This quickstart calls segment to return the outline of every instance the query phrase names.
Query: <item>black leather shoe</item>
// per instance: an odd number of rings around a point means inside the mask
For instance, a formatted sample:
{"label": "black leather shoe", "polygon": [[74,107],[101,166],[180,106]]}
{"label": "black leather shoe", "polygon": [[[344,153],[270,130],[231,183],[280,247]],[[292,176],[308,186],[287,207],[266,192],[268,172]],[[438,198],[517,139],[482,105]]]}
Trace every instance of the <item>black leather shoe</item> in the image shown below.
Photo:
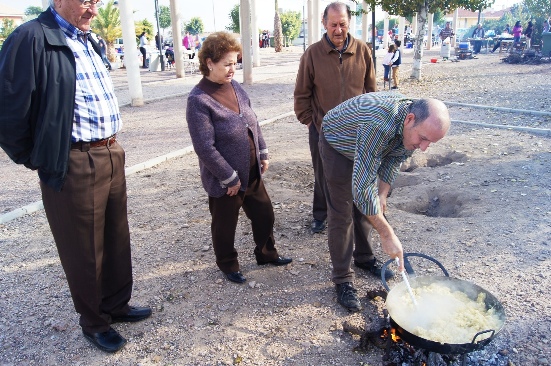
{"label": "black leather shoe", "polygon": [[319,233],[323,231],[326,227],[326,222],[321,220],[314,219],[311,224],[311,232],[314,233]]}
{"label": "black leather shoe", "polygon": [[89,333],[83,330],[82,331],[85,338],[99,349],[103,351],[113,353],[121,349],[127,342],[125,338],[120,335],[117,331],[110,327],[109,330],[105,332],[95,333]]}
{"label": "black leather shoe", "polygon": [[231,272],[229,273],[225,273],[225,275],[227,278],[229,280],[236,283],[241,283],[239,284],[246,282],[246,278],[239,272]]}
{"label": "black leather shoe", "polygon": [[292,259],[279,256],[279,257],[273,260],[269,261],[258,261],[257,259],[257,264],[260,265],[271,264],[276,266],[280,266],[288,264],[292,262]]}
{"label": "black leather shoe", "polygon": [[[355,261],[354,260],[354,265],[379,278],[381,278],[381,272],[382,266],[380,262],[376,259],[363,263]],[[386,267],[385,275],[385,279],[389,279],[395,276],[395,273],[391,270],[387,268]]]}
{"label": "black leather shoe", "polygon": [[115,316],[112,315],[111,320],[112,318],[112,323],[123,322],[137,322],[145,319],[152,315],[152,311],[150,307],[139,307],[129,306],[130,309],[128,313],[123,315]]}
{"label": "black leather shoe", "polygon": [[357,312],[362,310],[361,304],[359,299],[357,295],[357,290],[353,286],[351,282],[347,282],[336,285],[337,301],[344,307],[351,312]]}

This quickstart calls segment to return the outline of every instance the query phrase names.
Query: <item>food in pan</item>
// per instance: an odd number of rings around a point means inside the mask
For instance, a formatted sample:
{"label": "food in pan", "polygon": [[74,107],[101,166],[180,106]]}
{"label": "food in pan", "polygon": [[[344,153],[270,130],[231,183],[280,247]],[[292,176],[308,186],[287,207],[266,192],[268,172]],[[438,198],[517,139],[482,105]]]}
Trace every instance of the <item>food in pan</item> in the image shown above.
{"label": "food in pan", "polygon": [[[416,307],[413,303],[407,291],[387,303],[388,310],[393,320],[405,330],[422,338],[440,343],[457,344],[471,343],[475,335],[479,332],[487,330],[499,330],[503,322],[493,309],[486,309],[485,300],[486,293],[479,293],[476,300],[470,298],[463,292],[437,282],[431,284],[413,288],[413,292],[418,305]],[[489,332],[477,337],[476,342],[490,337],[493,333]]]}

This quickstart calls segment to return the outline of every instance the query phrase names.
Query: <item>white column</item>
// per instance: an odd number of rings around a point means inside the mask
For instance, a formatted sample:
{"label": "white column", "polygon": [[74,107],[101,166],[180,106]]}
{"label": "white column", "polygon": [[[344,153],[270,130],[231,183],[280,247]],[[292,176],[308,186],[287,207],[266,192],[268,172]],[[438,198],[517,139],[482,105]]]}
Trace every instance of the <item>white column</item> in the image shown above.
{"label": "white column", "polygon": [[[453,31],[454,29],[454,33],[456,32],[459,26],[458,23],[458,13],[459,9],[456,9],[454,12],[452,26]],[[455,47],[455,41],[456,37],[454,36],[452,37],[451,38],[451,42],[450,44],[452,48]]]}
{"label": "white column", "polygon": [[417,20],[417,14],[416,12],[412,19],[412,29],[411,33],[415,35],[417,34],[417,27],[418,29]]}
{"label": "white column", "polygon": [[[353,15],[351,17],[349,29],[349,33],[354,37],[356,37],[356,17],[357,16]],[[351,1],[349,1],[349,4],[348,4],[351,9],[351,10],[355,11],[356,9],[357,4]]]}
{"label": "white column", "polygon": [[320,40],[321,38],[321,30],[322,12],[320,8],[320,1],[322,0],[313,0],[313,13],[312,32],[313,30],[312,40],[311,44]]}
{"label": "white column", "polygon": [[180,16],[179,15],[178,2],[175,0],[170,0],[170,6],[171,24],[173,39],[173,49],[175,57],[176,75],[177,78],[184,78],[185,76],[184,63],[182,58],[183,54],[183,50],[181,32]]}
{"label": "white column", "polygon": [[307,35],[308,33],[307,40],[307,44],[310,45],[315,42],[312,40],[314,39],[313,32],[314,31],[313,27],[314,19],[313,4],[314,0],[308,0],[307,3],[307,24],[308,30]]}
{"label": "white column", "polygon": [[250,0],[251,6],[251,24],[252,44],[253,66],[258,67],[261,65],[259,41],[258,27],[257,4],[257,0]]}
{"label": "white column", "polygon": [[426,50],[430,50],[432,46],[432,39],[433,21],[434,14],[429,12],[428,16],[428,33],[427,37],[428,37]]}
{"label": "white column", "polygon": [[399,39],[401,42],[402,47],[405,48],[404,40],[405,34],[405,23],[406,19],[404,17],[400,17],[399,20],[398,33],[399,31]]}
{"label": "white column", "polygon": [[242,57],[243,75],[243,83],[250,86],[253,82],[252,74],[251,37],[250,9],[250,0],[240,0],[240,25],[242,45],[243,53]]}
{"label": "white column", "polygon": [[133,16],[133,11],[131,7],[132,2],[128,0],[119,0],[119,8],[123,38],[123,42],[125,46],[124,51],[124,61],[127,72],[128,85],[132,106],[144,106],[144,101],[139,68],[138,51],[136,46],[136,41],[135,26]]}
{"label": "white column", "polygon": [[389,33],[388,35],[389,27],[389,17],[388,13],[386,13],[384,19],[384,28],[383,43],[383,47],[384,49],[388,49],[389,41]]}
{"label": "white column", "polygon": [[[368,17],[369,14],[367,12],[362,14],[362,40],[366,43],[369,37],[368,33],[369,31],[368,26],[369,22]],[[367,7],[367,5],[364,1],[362,4],[362,7]]]}

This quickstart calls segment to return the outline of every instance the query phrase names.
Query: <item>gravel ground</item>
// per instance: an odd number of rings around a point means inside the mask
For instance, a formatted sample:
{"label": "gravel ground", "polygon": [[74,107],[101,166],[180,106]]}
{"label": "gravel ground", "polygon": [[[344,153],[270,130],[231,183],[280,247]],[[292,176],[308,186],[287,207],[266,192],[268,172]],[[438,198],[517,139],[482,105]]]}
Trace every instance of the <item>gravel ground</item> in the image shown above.
{"label": "gravel ground", "polygon": [[[250,227],[244,215],[240,220],[236,244],[247,283],[241,286],[225,281],[215,265],[211,244],[207,198],[200,184],[197,160],[194,153],[178,157],[127,177],[135,279],[133,303],[152,305],[154,316],[140,323],[114,325],[130,342],[115,355],[108,355],[92,347],[83,339],[44,213],[40,211],[0,225],[1,275],[0,280],[0,365],[59,364],[100,365],[342,365],[381,364],[384,350],[371,346],[359,351],[360,334],[379,325],[384,302],[367,298],[368,293],[381,288],[380,281],[358,270],[356,282],[365,310],[351,315],[337,304],[330,278],[330,264],[325,234],[313,235],[309,232],[313,175],[310,164],[306,129],[290,116],[262,127],[271,152],[271,168],[264,178],[276,212],[276,241],[281,254],[293,256],[294,262],[285,268],[255,265]],[[479,124],[454,123],[449,135],[424,154],[414,154],[392,189],[389,217],[407,252],[423,252],[441,261],[453,277],[477,283],[498,297],[507,312],[506,326],[485,349],[468,355],[468,365],[551,365],[551,350],[548,331],[551,327],[550,286],[551,204],[550,165],[551,157],[550,116],[508,112],[450,105],[451,119]],[[482,55],[472,61],[424,63],[422,82],[408,80],[412,54],[405,50],[400,92],[415,97],[431,96],[450,102],[551,112],[550,65],[513,65],[502,63],[498,54]],[[127,153],[128,167],[190,145],[185,120],[185,96],[160,99],[141,108],[122,107],[125,126],[119,138]],[[266,55],[274,66],[259,69],[255,84],[246,87],[260,121],[292,111],[292,94],[299,52]],[[40,199],[36,175],[12,163],[0,153],[0,214]],[[144,74],[144,91],[155,97],[186,91],[179,81],[155,81],[156,73]],[[113,72],[121,102],[124,97],[124,69]],[[438,56],[438,50],[426,52],[425,60]],[[429,210],[430,202],[441,202],[435,209]],[[505,125],[506,130],[481,124]],[[382,89],[382,66],[377,69]],[[514,128],[532,128],[531,134]]]}

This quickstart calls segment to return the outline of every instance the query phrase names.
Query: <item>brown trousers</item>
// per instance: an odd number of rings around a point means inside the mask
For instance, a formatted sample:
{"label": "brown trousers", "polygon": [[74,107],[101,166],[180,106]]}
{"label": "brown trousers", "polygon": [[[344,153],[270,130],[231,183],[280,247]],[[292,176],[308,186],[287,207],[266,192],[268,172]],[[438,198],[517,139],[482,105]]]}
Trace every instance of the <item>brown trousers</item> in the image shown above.
{"label": "brown trousers", "polygon": [[326,180],[326,192],[328,211],[328,243],[331,260],[333,265],[332,276],[332,281],[336,284],[353,281],[354,272],[351,268],[352,257],[359,262],[364,263],[374,258],[372,247],[372,232],[373,228],[366,216],[361,213],[353,202],[352,183],[353,162],[330,146],[324,137],[323,133],[320,133],[320,153],[323,163]]}
{"label": "brown trousers", "polygon": [[325,193],[325,180],[321,158],[319,152],[318,141],[319,143],[319,133],[314,123],[310,123],[309,128],[309,145],[310,149],[315,180],[314,183],[313,212],[313,218],[320,221],[325,221],[327,217],[327,207]]}
{"label": "brown trousers", "polygon": [[75,149],[70,150],[68,172],[62,191],[58,193],[41,182],[42,197],[45,210],[67,280],[76,311],[80,314],[80,324],[87,332],[102,332],[108,330],[112,315],[121,315],[127,312],[133,285],[129,229],[127,217],[127,199],[124,167],[125,163],[125,152],[116,142],[109,147],[105,146],[88,149],[87,144],[81,150]]}
{"label": "brown trousers", "polygon": [[250,219],[251,223],[254,241],[256,245],[254,251],[257,261],[270,261],[275,259],[279,256],[275,246],[275,240],[273,234],[273,227],[275,219],[272,204],[261,178],[257,178],[249,183],[245,192],[241,191],[235,196],[209,197],[209,209],[212,217],[211,228],[213,244],[217,265],[222,272],[226,273],[239,271],[238,255],[234,243],[240,208],[242,207],[246,215]]}

